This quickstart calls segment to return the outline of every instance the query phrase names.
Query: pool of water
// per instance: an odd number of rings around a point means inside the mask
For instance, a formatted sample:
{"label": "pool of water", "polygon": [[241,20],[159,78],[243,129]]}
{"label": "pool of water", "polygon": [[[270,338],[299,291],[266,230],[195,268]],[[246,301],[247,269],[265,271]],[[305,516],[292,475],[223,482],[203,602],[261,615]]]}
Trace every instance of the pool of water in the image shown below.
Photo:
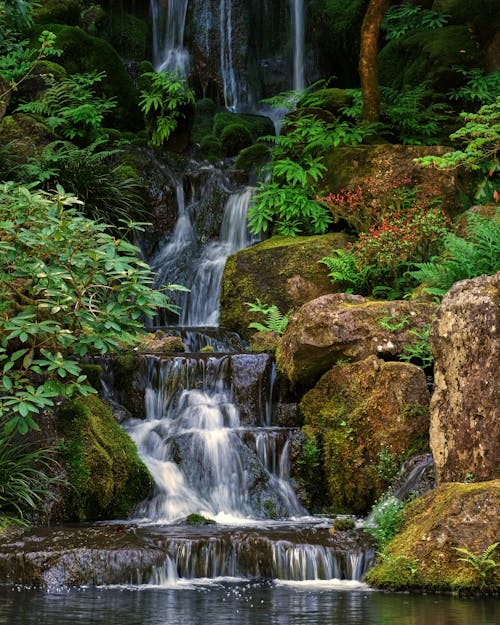
{"label": "pool of water", "polygon": [[460,599],[447,596],[424,596],[375,592],[357,583],[287,584],[237,582],[220,580],[192,583],[182,581],[171,587],[107,588],[85,588],[48,592],[18,588],[0,587],[0,625],[65,625],[81,623],[87,625],[313,625],[497,625],[500,602],[494,599]]}

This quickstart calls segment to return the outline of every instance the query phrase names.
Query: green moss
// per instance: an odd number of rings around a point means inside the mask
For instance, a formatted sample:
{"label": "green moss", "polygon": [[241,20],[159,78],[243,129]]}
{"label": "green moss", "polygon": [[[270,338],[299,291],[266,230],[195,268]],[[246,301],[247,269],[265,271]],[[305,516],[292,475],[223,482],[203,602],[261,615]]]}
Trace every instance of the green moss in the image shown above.
{"label": "green moss", "polygon": [[63,55],[57,60],[69,74],[105,71],[106,77],[102,83],[103,94],[107,97],[115,97],[118,105],[112,115],[113,125],[118,128],[130,130],[143,128],[143,119],[138,106],[138,92],[131,79],[126,71],[118,54],[110,44],[101,38],[90,36],[78,27],[58,24],[52,24],[34,29],[33,41],[36,41],[42,29],[46,29],[55,33],[57,46],[63,50]]}
{"label": "green moss", "polygon": [[385,548],[378,563],[367,575],[366,581],[374,586],[391,590],[450,591],[469,594],[479,592],[498,592],[499,572],[497,567],[484,585],[474,567],[459,559],[463,556],[454,549],[460,547],[479,555],[498,538],[498,515],[500,503],[500,480],[473,484],[450,483],[442,485],[427,495],[408,504],[404,512],[404,522],[402,530]]}
{"label": "green moss", "polygon": [[221,139],[220,139],[222,151],[225,156],[233,156],[237,155],[239,151],[247,147],[252,144],[252,136],[246,125],[235,123],[224,127],[221,134]]}
{"label": "green moss", "polygon": [[96,391],[100,392],[102,389],[102,369],[101,365],[94,364],[90,363],[82,362],[80,364],[80,368],[83,374],[87,376],[87,381]]}
{"label": "green moss", "polygon": [[110,42],[110,43],[122,57],[128,60],[132,59],[139,60],[146,58],[147,54],[148,34],[148,25],[146,21],[124,12],[116,12],[109,20],[102,32],[101,36]]}
{"label": "green moss", "polygon": [[196,144],[200,144],[206,136],[215,136],[213,133],[213,125],[216,108],[215,102],[208,98],[195,101],[195,109],[192,129],[191,130],[191,143]]}
{"label": "green moss", "polygon": [[124,518],[140,500],[146,496],[152,484],[152,480],[145,466],[139,458],[134,444],[130,438],[116,422],[107,407],[95,395],[65,403],[61,408],[58,416],[60,430],[63,437],[62,452],[66,467],[70,486],[64,504],[66,520],[85,521],[103,519]]}
{"label": "green moss", "polygon": [[203,137],[200,143],[200,149],[202,153],[203,157],[211,161],[216,160],[221,157],[222,148],[220,140],[214,135],[207,135]]}
{"label": "green moss", "polygon": [[262,143],[256,143],[240,151],[236,160],[235,165],[236,169],[239,169],[247,171],[258,168],[264,165],[270,158],[270,151],[269,147]]}
{"label": "green moss", "polygon": [[213,125],[213,131],[216,136],[221,135],[226,127],[235,124],[242,125],[247,129],[251,136],[253,141],[256,141],[260,136],[275,135],[274,126],[270,118],[264,116],[226,112],[220,112],[215,115]]}
{"label": "green moss", "polygon": [[55,23],[73,25],[78,25],[80,18],[80,13],[81,5],[80,0],[46,0],[42,3],[37,3],[33,14],[34,20],[37,24],[46,24]]}
{"label": "green moss", "polygon": [[210,519],[198,514],[193,513],[187,516],[185,520],[186,524],[194,526],[212,525],[216,523],[214,520]]}

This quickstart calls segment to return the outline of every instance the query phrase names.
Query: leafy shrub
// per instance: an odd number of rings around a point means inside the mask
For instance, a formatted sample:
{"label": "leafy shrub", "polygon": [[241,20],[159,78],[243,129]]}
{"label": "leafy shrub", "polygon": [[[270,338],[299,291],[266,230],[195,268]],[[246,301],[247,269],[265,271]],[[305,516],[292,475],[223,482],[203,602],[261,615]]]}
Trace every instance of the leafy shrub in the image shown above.
{"label": "leafy shrub", "polygon": [[500,71],[494,71],[486,74],[479,68],[466,69],[456,66],[455,70],[465,78],[465,83],[459,87],[450,91],[447,95],[450,100],[464,101],[465,102],[485,104],[493,104],[498,96],[500,96]]}
{"label": "leafy shrub", "polygon": [[222,151],[225,156],[234,156],[241,150],[251,145],[252,143],[252,137],[250,132],[247,127],[242,124],[233,123],[223,128],[220,140],[221,141]]}
{"label": "leafy shrub", "polygon": [[93,139],[100,129],[105,115],[116,107],[116,102],[114,98],[104,98],[96,95],[94,91],[94,85],[101,82],[105,77],[105,72],[95,72],[70,75],[53,84],[36,100],[19,105],[18,110],[42,117],[46,124],[57,134],[66,139]]}
{"label": "leafy shrub", "polygon": [[281,313],[276,305],[267,306],[258,299],[253,303],[246,302],[246,304],[251,312],[255,312],[261,314],[265,317],[265,323],[254,322],[250,323],[248,327],[260,331],[271,331],[282,335],[288,323],[288,315]]}
{"label": "leafy shrub", "polygon": [[403,522],[403,515],[404,503],[398,499],[392,496],[386,496],[375,504],[368,518],[368,522],[363,529],[369,533],[376,539],[379,550],[382,550],[400,530]]}
{"label": "leafy shrub", "polygon": [[[87,384],[78,361],[89,353],[107,353],[124,345],[134,344],[137,334],[143,331],[143,317],[152,317],[157,306],[170,306],[164,294],[150,290],[152,280],[148,266],[138,259],[138,249],[125,239],[116,239],[106,232],[107,226],[87,219],[76,208],[82,204],[76,197],[66,194],[60,186],[56,192],[50,193],[6,182],[0,188],[0,254],[3,261],[0,270],[0,373],[2,380],[0,415],[7,434],[17,429],[21,434],[38,427],[34,419],[40,411],[52,407],[56,397],[96,392]],[[129,224],[129,230],[138,224]]]}
{"label": "leafy shrub", "polygon": [[495,216],[488,218],[472,213],[467,216],[467,239],[460,237],[450,232],[443,237],[443,245],[444,249],[440,257],[434,257],[428,262],[416,264],[417,269],[410,272],[411,277],[424,285],[423,291],[429,294],[441,297],[449,290],[454,283],[460,280],[473,278],[483,274],[491,275],[500,270],[500,209],[497,209]]}
{"label": "leafy shrub", "polygon": [[194,104],[195,98],[193,91],[189,89],[185,80],[180,77],[175,73],[165,71],[161,72],[148,72],[142,75],[142,79],[150,79],[150,86],[141,92],[139,103],[141,110],[145,115],[148,123],[151,145],[159,147],[164,145],[177,127],[180,120],[185,117],[185,110],[187,105]]}
{"label": "leafy shrub", "polygon": [[413,5],[409,3],[403,3],[390,7],[387,11],[382,22],[381,28],[385,33],[386,38],[390,40],[400,38],[412,31],[419,30],[432,30],[443,27],[448,21],[448,16],[431,9],[425,9],[419,5]]}
{"label": "leafy shrub", "polygon": [[413,340],[411,342],[404,345],[400,358],[402,361],[411,362],[418,365],[424,369],[431,366],[434,359],[430,347],[429,337],[430,329],[430,324],[428,324],[421,329],[412,329],[408,330],[408,334],[412,336]]}
{"label": "leafy shrub", "polygon": [[145,213],[144,189],[138,177],[132,169],[117,161],[120,151],[103,149],[104,141],[98,140],[82,149],[69,142],[61,141],[52,142],[43,149],[41,155],[31,159],[29,163],[20,169],[21,178],[36,182],[40,180],[47,189],[54,188],[55,184],[60,184],[64,189],[78,197],[83,203],[81,210],[89,217],[112,223],[118,223],[120,219],[128,219],[140,217]]}

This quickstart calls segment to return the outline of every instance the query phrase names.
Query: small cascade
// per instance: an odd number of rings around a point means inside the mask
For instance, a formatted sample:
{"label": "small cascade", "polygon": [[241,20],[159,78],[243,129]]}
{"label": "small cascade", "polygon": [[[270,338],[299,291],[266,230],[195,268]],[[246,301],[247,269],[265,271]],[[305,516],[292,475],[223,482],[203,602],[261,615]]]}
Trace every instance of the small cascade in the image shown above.
{"label": "small cascade", "polygon": [[[240,412],[231,389],[233,364],[231,356],[215,356],[205,357],[201,356],[162,358],[147,355],[143,381],[146,412],[146,420],[132,420],[124,425],[137,445],[140,454],[155,479],[156,488],[153,497],[143,503],[136,512],[136,516],[157,522],[173,522],[195,513],[209,517],[264,518],[270,514],[282,517],[305,515],[289,483],[288,460],[283,458],[289,448],[283,444],[278,457],[259,454],[253,445],[246,444],[246,429],[241,425]],[[263,382],[257,382],[255,388],[266,393],[266,398],[255,401],[255,406],[265,406],[268,395]],[[259,427],[260,436],[274,435]],[[248,354],[249,366],[257,357]],[[236,355],[236,368],[244,355]],[[256,416],[257,421],[265,421],[265,414]]]}
{"label": "small cascade", "polygon": [[176,71],[183,77],[187,77],[189,64],[189,53],[184,47],[184,33],[188,3],[188,0],[151,0],[150,3],[153,27],[153,63],[156,71],[160,72],[165,70]]}
{"label": "small cascade", "polygon": [[247,211],[254,194],[254,188],[248,187],[241,191],[233,194],[226,201],[219,239],[206,245],[203,251],[193,280],[189,287],[191,291],[181,315],[181,324],[187,326],[216,326],[218,322],[220,287],[225,263],[229,255],[248,246],[256,240],[249,234],[247,226]]}
{"label": "small cascade", "polygon": [[292,26],[293,40],[293,90],[303,90],[305,87],[304,64],[305,25],[305,15],[304,0],[290,0],[291,22]]}

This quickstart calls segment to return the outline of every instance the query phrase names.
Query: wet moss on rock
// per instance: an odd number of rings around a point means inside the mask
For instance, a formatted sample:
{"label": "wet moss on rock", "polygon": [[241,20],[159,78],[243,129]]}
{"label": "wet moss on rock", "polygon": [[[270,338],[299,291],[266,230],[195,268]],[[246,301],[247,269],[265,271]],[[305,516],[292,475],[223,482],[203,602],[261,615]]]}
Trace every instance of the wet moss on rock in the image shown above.
{"label": "wet moss on rock", "polygon": [[64,403],[58,414],[60,432],[63,439],[61,447],[69,481],[69,487],[63,504],[65,520],[82,522],[126,517],[140,500],[146,497],[152,485],[152,479],[147,469],[138,456],[136,448],[132,440],[116,422],[106,405],[94,395]]}
{"label": "wet moss on rock", "polygon": [[[389,590],[406,591],[441,591],[465,594],[498,594],[500,579],[500,567],[493,568],[484,580],[474,566],[460,559],[465,556],[455,548],[462,548],[477,556],[481,555],[486,548],[498,541],[498,519],[500,515],[500,479],[473,484],[457,483],[443,484],[433,491],[407,505],[404,512],[404,523],[401,531],[385,548],[377,564],[367,575],[366,581],[373,586]],[[498,562],[500,558],[499,548],[491,556]]]}

